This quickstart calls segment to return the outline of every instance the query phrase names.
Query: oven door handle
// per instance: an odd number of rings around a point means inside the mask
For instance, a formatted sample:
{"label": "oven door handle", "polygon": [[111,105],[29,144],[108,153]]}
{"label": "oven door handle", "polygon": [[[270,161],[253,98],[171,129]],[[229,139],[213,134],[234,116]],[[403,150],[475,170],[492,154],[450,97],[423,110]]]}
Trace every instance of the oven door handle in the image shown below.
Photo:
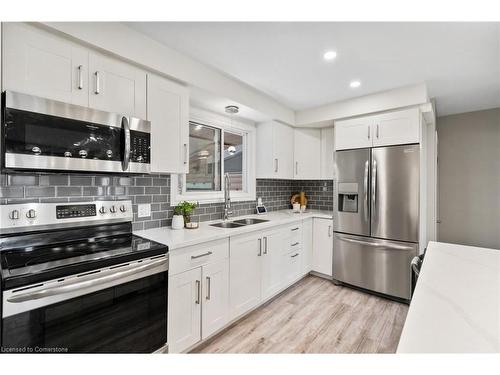
{"label": "oven door handle", "polygon": [[[87,275],[81,277],[89,277],[91,278],[84,281],[72,280],[67,281],[66,285],[50,287],[35,291],[12,295],[7,298],[7,301],[11,303],[19,303],[33,300],[37,300],[46,297],[64,294],[84,289],[93,288],[101,285],[110,283],[141,273],[148,271],[148,275],[164,271],[168,266],[168,258],[162,258],[142,265],[136,266],[132,268],[116,272],[115,270],[111,269]],[[102,276],[102,272],[106,272],[106,275]]]}
{"label": "oven door handle", "polygon": [[123,171],[127,171],[129,166],[130,156],[131,146],[130,131],[130,127],[128,118],[124,116],[123,118],[122,116],[122,129],[124,132],[124,143],[125,141],[124,149],[124,153],[122,163],[122,169]]}

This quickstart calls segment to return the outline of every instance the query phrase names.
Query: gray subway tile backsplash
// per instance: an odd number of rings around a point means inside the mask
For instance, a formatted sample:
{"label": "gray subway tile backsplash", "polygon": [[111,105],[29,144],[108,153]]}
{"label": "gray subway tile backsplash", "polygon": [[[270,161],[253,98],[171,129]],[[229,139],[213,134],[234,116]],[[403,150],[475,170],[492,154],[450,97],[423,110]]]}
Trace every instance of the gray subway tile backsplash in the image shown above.
{"label": "gray subway tile backsplash", "polygon": [[[133,230],[147,229],[170,225],[173,214],[173,209],[170,205],[170,176],[157,174],[126,177],[115,176],[64,174],[57,175],[17,174],[0,174],[0,204],[40,202],[60,203],[67,202],[103,200],[119,200],[130,199],[133,205],[134,219]],[[262,199],[269,211],[281,210],[291,208],[290,201],[291,194],[304,190],[308,199],[308,207],[312,209],[333,210],[333,181],[329,180],[314,181],[306,180],[291,180],[257,179],[256,188],[256,195]],[[223,203],[212,203],[198,206],[192,216],[192,221],[204,221],[222,219]],[[233,215],[238,216],[251,214],[255,212],[256,201],[232,202]],[[151,217],[137,218],[137,205],[143,203],[151,204]]]}

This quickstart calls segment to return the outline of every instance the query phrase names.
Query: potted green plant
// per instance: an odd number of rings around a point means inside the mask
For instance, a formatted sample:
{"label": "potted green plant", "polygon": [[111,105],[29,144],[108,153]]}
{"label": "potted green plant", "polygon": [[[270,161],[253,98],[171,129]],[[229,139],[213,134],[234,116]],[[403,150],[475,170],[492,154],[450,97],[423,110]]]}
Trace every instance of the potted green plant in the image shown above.
{"label": "potted green plant", "polygon": [[197,206],[197,202],[191,202],[183,201],[178,204],[174,209],[174,214],[172,222],[172,229],[182,229],[185,225],[191,221],[191,215],[194,210]]}

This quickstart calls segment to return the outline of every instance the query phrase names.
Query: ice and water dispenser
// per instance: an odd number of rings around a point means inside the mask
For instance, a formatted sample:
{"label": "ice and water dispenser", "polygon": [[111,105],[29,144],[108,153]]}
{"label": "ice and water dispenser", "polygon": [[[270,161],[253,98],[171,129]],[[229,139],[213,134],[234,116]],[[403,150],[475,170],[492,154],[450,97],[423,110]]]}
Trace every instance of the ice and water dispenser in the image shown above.
{"label": "ice and water dispenser", "polygon": [[348,212],[357,213],[358,211],[359,194],[358,193],[358,183],[338,183],[338,212]]}

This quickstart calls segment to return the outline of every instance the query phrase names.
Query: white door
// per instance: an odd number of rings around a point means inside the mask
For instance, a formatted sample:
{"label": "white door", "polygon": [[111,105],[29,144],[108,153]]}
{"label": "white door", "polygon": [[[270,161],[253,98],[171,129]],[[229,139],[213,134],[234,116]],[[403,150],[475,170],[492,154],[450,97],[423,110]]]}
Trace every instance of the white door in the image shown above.
{"label": "white door", "polygon": [[321,179],[321,169],[320,165],[321,153],[321,133],[320,129],[296,128],[294,135],[294,179]]}
{"label": "white door", "polygon": [[188,91],[186,87],[163,78],[148,73],[147,86],[147,118],[151,123],[151,171],[162,173],[188,173],[189,115],[189,104]]}
{"label": "white door", "polygon": [[202,271],[203,280],[202,313],[202,339],[206,338],[224,326],[229,320],[229,259],[225,259],[221,261],[203,266]]}
{"label": "white door", "polygon": [[91,51],[89,56],[90,88],[89,107],[105,111],[128,115],[144,119],[146,118],[146,73],[143,71],[131,65],[103,55]]}
{"label": "white door", "polygon": [[231,320],[245,313],[257,305],[261,300],[261,264],[263,248],[262,247],[262,239],[260,235],[256,234],[238,236],[230,239],[230,310]]}
{"label": "white door", "polygon": [[83,48],[64,39],[33,26],[20,23],[3,23],[3,52],[2,65],[3,85],[2,90],[10,90],[50,99],[84,106],[88,106],[89,101],[88,92],[88,51]]}
{"label": "white door", "polygon": [[287,253],[289,242],[286,235],[288,231],[284,228],[263,233],[262,239],[263,243],[262,260],[262,298],[266,299],[277,293],[286,283],[286,262],[284,261],[284,257]]}
{"label": "white door", "polygon": [[374,135],[373,140],[373,146],[381,146],[402,144],[415,143],[420,143],[419,109],[415,108],[410,109],[385,113],[376,116],[372,126],[373,126],[372,134]]}
{"label": "white door", "polygon": [[313,255],[312,270],[331,277],[332,276],[333,260],[333,221],[330,219],[313,218]]}
{"label": "white door", "polygon": [[278,123],[274,123],[273,130],[273,142],[274,158],[273,163],[275,174],[274,172],[274,177],[280,179],[293,179],[293,166],[294,144],[294,129],[286,125]]}
{"label": "white door", "polygon": [[371,147],[372,145],[372,130],[373,116],[366,117],[362,117],[346,120],[335,121],[335,132],[334,141],[336,150],[351,149]]}
{"label": "white door", "polygon": [[303,274],[307,274],[312,270],[313,252],[313,219],[307,219],[303,221],[302,238],[302,258],[301,256],[302,264],[302,270]]}
{"label": "white door", "polygon": [[332,127],[330,128],[322,128],[321,131],[321,179],[334,179],[334,128]]}
{"label": "white door", "polygon": [[200,267],[169,277],[168,306],[168,338],[169,352],[174,353],[182,352],[201,340],[201,314],[202,292],[201,287],[202,275],[201,266]]}

